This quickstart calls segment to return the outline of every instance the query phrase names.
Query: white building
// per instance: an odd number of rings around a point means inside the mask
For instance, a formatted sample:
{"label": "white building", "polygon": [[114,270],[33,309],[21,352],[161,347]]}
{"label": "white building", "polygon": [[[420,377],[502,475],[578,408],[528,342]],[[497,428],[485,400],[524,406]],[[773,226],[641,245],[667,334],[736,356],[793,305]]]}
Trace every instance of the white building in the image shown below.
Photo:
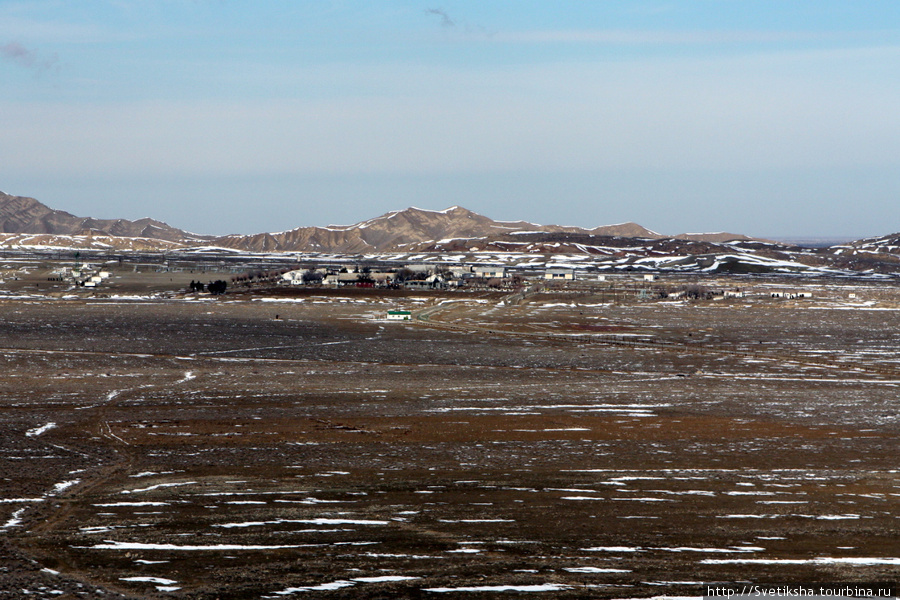
{"label": "white building", "polygon": [[386,319],[391,320],[411,320],[411,311],[405,310],[388,310]]}
{"label": "white building", "polygon": [[291,284],[301,284],[303,271],[301,270],[293,270],[285,273],[281,276],[284,281]]}

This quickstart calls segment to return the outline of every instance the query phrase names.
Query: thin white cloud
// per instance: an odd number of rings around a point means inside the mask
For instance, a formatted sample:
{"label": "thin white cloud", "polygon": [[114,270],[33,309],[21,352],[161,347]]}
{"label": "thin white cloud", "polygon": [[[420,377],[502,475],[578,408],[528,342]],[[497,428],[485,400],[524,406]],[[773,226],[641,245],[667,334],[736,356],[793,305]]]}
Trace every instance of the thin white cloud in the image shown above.
{"label": "thin white cloud", "polygon": [[507,32],[500,32],[491,36],[492,40],[499,42],[524,43],[583,43],[617,45],[696,45],[719,44],[743,44],[752,43],[767,44],[793,42],[832,41],[843,39],[856,39],[873,36],[871,32],[863,34],[790,31],[773,31],[733,30],[711,31],[704,30],[690,31],[603,29],[586,29],[584,30],[550,30]]}
{"label": "thin white cloud", "polygon": [[[437,67],[429,64],[352,65],[288,68],[284,76],[299,90],[353,90],[338,97],[326,94],[263,99],[247,96],[96,104],[15,102],[0,100],[0,178],[4,173],[110,175],[325,173],[453,173],[522,170],[561,172],[606,169],[744,169],[841,167],[897,165],[900,155],[900,92],[889,76],[900,62],[900,48],[880,48],[762,53],[716,58],[680,58],[558,63],[496,68]],[[263,80],[277,78],[279,71],[265,70]]]}
{"label": "thin white cloud", "polygon": [[154,175],[304,173],[438,173],[525,170],[557,172],[608,169],[743,169],[878,165],[895,163],[900,153],[900,119],[891,112],[900,98],[874,94],[862,104],[851,95],[835,95],[833,89],[792,86],[789,81],[727,82],[714,85],[686,78],[685,87],[670,89],[671,81],[628,81],[612,77],[579,100],[563,102],[492,95],[446,102],[436,98],[290,102],[225,103],[142,103],[116,107],[4,106],[0,151],[3,169],[21,173]]}

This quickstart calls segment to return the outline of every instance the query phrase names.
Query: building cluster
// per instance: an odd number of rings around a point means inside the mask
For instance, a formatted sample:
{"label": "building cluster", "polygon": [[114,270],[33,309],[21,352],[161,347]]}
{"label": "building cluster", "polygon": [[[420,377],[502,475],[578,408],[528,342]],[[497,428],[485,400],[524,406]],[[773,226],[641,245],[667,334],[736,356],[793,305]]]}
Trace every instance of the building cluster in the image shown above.
{"label": "building cluster", "polygon": [[[604,274],[577,272],[575,268],[556,267],[541,269],[526,269],[496,265],[407,264],[394,268],[381,266],[377,269],[363,266],[298,269],[281,273],[282,283],[289,285],[315,285],[333,287],[363,287],[405,289],[432,289],[492,287],[497,288],[510,288],[526,282],[573,282],[577,280],[608,281],[612,289],[639,294],[641,298],[694,299],[712,300],[741,299],[747,297],[747,292],[741,288],[710,290],[698,285],[687,285],[678,290],[666,285],[657,273],[646,273],[635,275],[617,274],[610,276]],[[760,294],[775,299],[810,299],[813,293],[804,290],[792,291],[777,290]]]}
{"label": "building cluster", "polygon": [[281,275],[283,283],[290,285],[320,285],[336,287],[345,286],[420,289],[439,289],[470,286],[482,284],[502,287],[507,286],[518,279],[531,279],[538,278],[549,281],[576,281],[576,269],[553,268],[542,271],[532,271],[524,272],[497,265],[453,266],[429,264],[407,264],[394,269],[376,270],[365,267],[322,268],[298,269],[285,272]]}
{"label": "building cluster", "polygon": [[62,267],[51,273],[47,280],[54,281],[67,282],[73,285],[81,287],[94,288],[110,277],[110,272],[88,264],[72,267]]}
{"label": "building cluster", "polygon": [[[503,286],[510,283],[514,275],[508,268],[501,266],[454,266],[427,264],[407,264],[397,268],[385,270],[375,270],[367,267],[299,269],[286,272],[281,276],[284,283],[291,285],[320,285],[336,287],[345,286],[420,289],[440,289],[490,283]],[[569,270],[564,274],[552,277],[548,274],[548,278],[575,279],[574,270]]]}
{"label": "building cluster", "polygon": [[771,293],[771,298],[798,299],[809,298],[813,297],[811,293],[802,291],[798,292],[790,291],[775,291]]}

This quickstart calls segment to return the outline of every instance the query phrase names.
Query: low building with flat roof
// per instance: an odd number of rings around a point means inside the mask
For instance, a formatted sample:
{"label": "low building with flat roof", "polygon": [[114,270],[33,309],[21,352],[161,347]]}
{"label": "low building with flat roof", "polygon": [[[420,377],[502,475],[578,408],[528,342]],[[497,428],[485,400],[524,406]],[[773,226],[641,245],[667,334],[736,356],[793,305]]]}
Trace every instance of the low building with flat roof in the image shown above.
{"label": "low building with flat roof", "polygon": [[388,310],[387,313],[387,320],[411,320],[412,315],[411,311],[407,310]]}
{"label": "low building with flat roof", "polygon": [[549,280],[567,280],[571,281],[576,279],[575,270],[573,269],[555,268],[546,270],[544,275],[544,279]]}

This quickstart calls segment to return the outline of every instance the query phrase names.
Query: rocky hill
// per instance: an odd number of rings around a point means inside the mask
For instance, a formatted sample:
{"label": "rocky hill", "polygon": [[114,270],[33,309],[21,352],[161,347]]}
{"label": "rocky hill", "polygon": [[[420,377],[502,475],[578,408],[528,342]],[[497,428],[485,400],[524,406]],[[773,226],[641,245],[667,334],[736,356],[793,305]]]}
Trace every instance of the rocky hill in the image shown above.
{"label": "rocky hill", "polygon": [[845,245],[837,245],[833,247],[836,249],[845,249],[853,251],[875,253],[883,253],[900,254],[900,233],[895,233],[879,237],[867,238],[855,241]]}
{"label": "rocky hill", "polygon": [[414,245],[433,244],[441,240],[482,238],[520,232],[577,233],[613,236],[659,238],[663,236],[633,223],[598,227],[590,230],[577,227],[537,224],[521,221],[510,222],[494,220],[461,207],[456,206],[440,211],[426,210],[412,207],[401,211],[394,211],[350,226],[304,227],[278,233],[264,233],[253,235],[236,235],[217,238],[214,243],[221,246],[258,251],[316,251],[349,253],[404,250]]}
{"label": "rocky hill", "polygon": [[879,237],[866,238],[845,244],[835,245],[829,248],[828,252],[841,264],[848,268],[855,270],[883,270],[885,265],[891,265],[896,269],[900,269],[900,232]]}
{"label": "rocky hill", "polygon": [[56,236],[83,236],[94,235],[129,238],[145,238],[180,243],[202,242],[210,240],[213,236],[198,236],[170,226],[163,222],[148,218],[131,221],[123,219],[99,219],[78,217],[66,212],[52,209],[32,198],[10,195],[0,191],[0,233],[21,234],[38,234]]}

